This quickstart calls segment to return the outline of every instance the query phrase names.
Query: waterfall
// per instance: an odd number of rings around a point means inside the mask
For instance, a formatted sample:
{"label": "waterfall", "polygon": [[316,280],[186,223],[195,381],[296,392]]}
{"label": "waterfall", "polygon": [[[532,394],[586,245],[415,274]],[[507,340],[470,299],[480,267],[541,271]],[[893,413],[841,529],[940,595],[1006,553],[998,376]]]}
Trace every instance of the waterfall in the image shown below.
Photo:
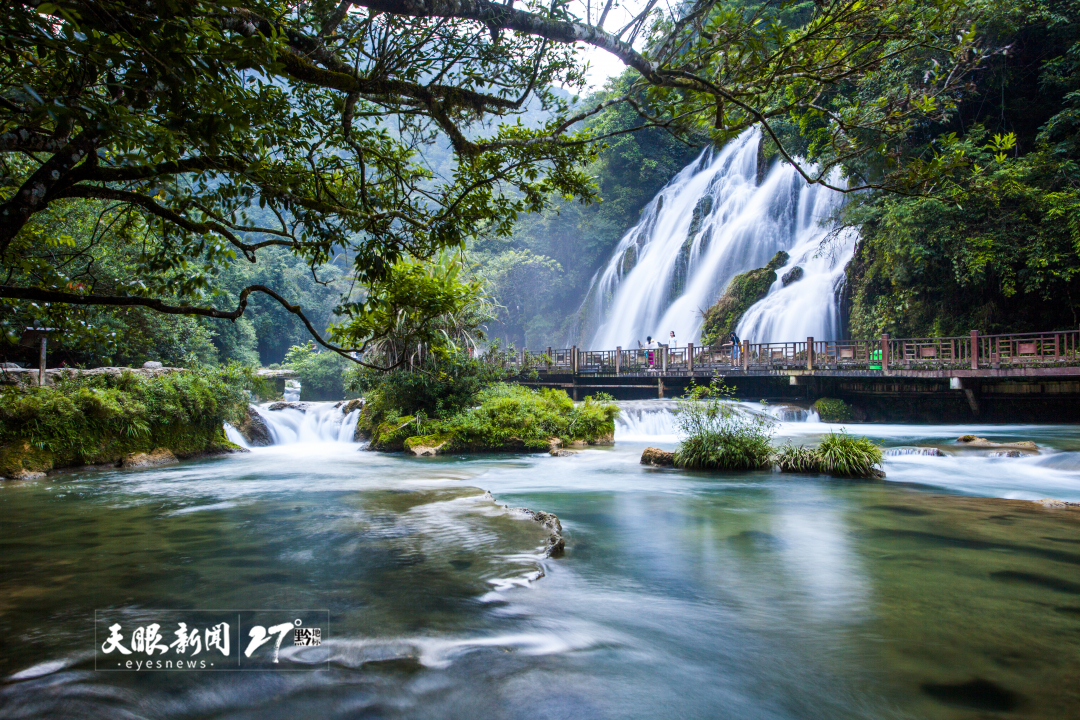
{"label": "waterfall", "polygon": [[[699,342],[704,310],[714,303],[735,275],[764,266],[780,249],[791,256],[764,300],[751,307],[738,326],[741,338],[756,342],[840,337],[838,293],[854,249],[855,231],[840,231],[823,246],[831,228],[822,224],[843,202],[842,194],[817,185],[808,185],[789,164],[776,163],[758,184],[759,130],[749,129],[721,149],[707,148],[696,160],[677,174],[642,211],[641,220],[622,237],[607,265],[596,273],[580,310],[577,338],[592,350],[634,346],[650,335],[663,342],[673,329],[680,344]],[[802,270],[801,278],[784,287],[781,278],[798,265]]]}
{"label": "waterfall", "polygon": [[[616,422],[615,441],[648,442],[654,441],[669,442],[676,442],[678,434],[675,411],[678,405],[675,400],[644,400],[640,401],[620,401],[616,403],[621,410]],[[768,415],[778,422],[780,427],[794,423],[809,424],[820,422],[818,413],[812,409],[789,404],[777,405],[765,405],[755,402],[739,402],[739,406],[747,412]]]}
{"label": "waterfall", "polygon": [[[275,445],[314,442],[352,442],[360,412],[358,408],[347,412],[345,402],[274,402],[251,407],[265,422]],[[232,440],[229,426],[226,431]]]}

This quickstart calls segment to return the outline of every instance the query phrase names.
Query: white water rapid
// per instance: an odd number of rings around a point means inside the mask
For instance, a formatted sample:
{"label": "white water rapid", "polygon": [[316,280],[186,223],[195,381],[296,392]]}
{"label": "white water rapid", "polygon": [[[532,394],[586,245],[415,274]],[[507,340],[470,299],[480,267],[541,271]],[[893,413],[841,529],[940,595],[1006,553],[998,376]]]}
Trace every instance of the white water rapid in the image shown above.
{"label": "white water rapid", "polygon": [[[751,128],[720,150],[709,148],[671,180],[643,210],[640,222],[623,236],[607,265],[596,273],[581,310],[582,323],[572,341],[593,349],[632,347],[650,335],[664,342],[673,329],[679,344],[699,341],[704,311],[717,300],[733,276],[765,265],[779,250],[789,252],[789,262],[780,270],[768,296],[748,311],[737,328],[741,338],[756,342],[838,338],[841,332],[838,297],[844,278],[844,268],[853,254],[855,232],[839,231],[823,245],[832,228],[822,224],[843,202],[842,194],[817,185],[807,185],[790,165],[777,162],[758,185],[758,131]],[[781,278],[797,266],[803,270],[801,278],[784,286]]]}
{"label": "white water rapid", "polygon": [[[346,413],[343,402],[291,402],[286,405],[282,403],[268,403],[250,407],[265,422],[274,445],[317,442],[334,442],[345,443],[353,441],[360,410],[356,409]],[[226,434],[229,440],[244,447],[251,447],[249,443],[240,432],[226,423]]]}

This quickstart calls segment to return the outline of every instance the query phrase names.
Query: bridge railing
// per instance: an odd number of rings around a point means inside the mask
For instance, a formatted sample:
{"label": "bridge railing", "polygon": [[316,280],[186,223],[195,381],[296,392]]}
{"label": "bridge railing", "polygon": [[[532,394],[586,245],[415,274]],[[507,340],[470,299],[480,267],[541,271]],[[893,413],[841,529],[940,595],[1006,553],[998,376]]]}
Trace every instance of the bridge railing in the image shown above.
{"label": "bridge railing", "polygon": [[586,350],[577,348],[549,349],[540,367],[550,373],[607,374],[635,373],[656,371],[677,373],[741,369],[752,370],[897,370],[934,370],[1067,365],[1080,365],[1080,329],[1049,332],[983,335],[973,332],[965,336],[924,338],[892,338],[887,335],[875,340],[837,340],[819,341],[809,337],[804,341],[772,343],[741,343],[737,346],[697,347],[693,346],[599,350]]}

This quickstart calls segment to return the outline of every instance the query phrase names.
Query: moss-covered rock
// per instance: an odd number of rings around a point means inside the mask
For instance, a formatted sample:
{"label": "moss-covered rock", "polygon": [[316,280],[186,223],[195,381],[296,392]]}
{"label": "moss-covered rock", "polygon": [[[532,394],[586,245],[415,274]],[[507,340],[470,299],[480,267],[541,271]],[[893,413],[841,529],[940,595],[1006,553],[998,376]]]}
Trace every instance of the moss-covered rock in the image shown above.
{"label": "moss-covered rock", "polygon": [[20,441],[0,446],[0,477],[15,479],[19,479],[47,472],[54,468],[54,458],[51,452],[38,448],[25,441]]}
{"label": "moss-covered rock", "polygon": [[765,297],[776,278],[776,270],[788,263],[789,255],[781,250],[769,262],[765,267],[735,276],[728,285],[724,293],[718,301],[706,311],[702,332],[702,342],[708,345],[724,342],[750,307]]}
{"label": "moss-covered rock", "polygon": [[431,456],[447,452],[453,438],[453,433],[445,432],[447,433],[435,433],[430,435],[409,437],[404,442],[404,449],[409,452],[418,457],[427,456]]}
{"label": "moss-covered rock", "polygon": [[416,430],[415,420],[414,416],[391,416],[378,424],[372,434],[368,449],[391,452],[399,452],[405,450],[405,441],[414,435]]}

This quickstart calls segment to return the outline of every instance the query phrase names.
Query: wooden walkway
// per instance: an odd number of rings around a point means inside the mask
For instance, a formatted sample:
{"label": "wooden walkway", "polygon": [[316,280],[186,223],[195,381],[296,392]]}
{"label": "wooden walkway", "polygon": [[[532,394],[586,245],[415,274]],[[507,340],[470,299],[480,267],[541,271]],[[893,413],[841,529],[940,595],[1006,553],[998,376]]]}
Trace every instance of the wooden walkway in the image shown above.
{"label": "wooden walkway", "polygon": [[1080,330],[983,336],[974,331],[963,337],[915,338],[894,339],[886,335],[874,340],[818,341],[811,337],[801,342],[767,343],[757,344],[744,341],[737,347],[660,347],[654,350],[617,348],[613,350],[551,349],[539,356],[522,350],[515,359],[515,365],[530,365],[553,382],[558,375],[577,377],[701,377],[728,376],[911,377],[930,378],[1072,376],[1080,374]]}

